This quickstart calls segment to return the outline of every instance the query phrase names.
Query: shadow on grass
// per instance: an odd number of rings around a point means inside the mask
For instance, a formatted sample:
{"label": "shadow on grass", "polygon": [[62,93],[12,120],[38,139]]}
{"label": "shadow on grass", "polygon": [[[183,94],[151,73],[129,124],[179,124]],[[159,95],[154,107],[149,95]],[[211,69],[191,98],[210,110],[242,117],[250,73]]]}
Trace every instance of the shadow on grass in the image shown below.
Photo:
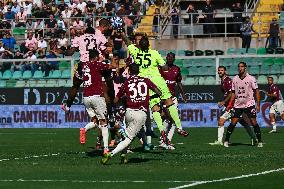
{"label": "shadow on grass", "polygon": [[230,146],[253,146],[251,144],[245,143],[231,143]]}

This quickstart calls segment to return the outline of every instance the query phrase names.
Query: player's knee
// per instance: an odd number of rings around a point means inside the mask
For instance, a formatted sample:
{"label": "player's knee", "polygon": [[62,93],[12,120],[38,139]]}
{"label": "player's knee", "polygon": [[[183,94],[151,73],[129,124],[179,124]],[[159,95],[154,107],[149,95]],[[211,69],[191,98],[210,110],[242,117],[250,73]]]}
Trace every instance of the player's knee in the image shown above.
{"label": "player's knee", "polygon": [[152,112],[159,112],[160,111],[160,107],[158,105],[155,105],[154,107],[153,105]]}

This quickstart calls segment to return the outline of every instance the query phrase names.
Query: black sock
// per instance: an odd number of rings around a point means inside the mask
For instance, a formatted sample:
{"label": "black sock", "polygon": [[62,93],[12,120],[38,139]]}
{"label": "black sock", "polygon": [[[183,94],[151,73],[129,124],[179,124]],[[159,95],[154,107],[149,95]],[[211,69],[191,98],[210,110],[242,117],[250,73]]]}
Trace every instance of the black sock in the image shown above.
{"label": "black sock", "polygon": [[252,127],[254,127],[254,131],[258,140],[258,142],[262,142],[261,136],[261,132],[260,128],[258,124],[257,124]]}
{"label": "black sock", "polygon": [[115,140],[116,130],[115,128],[111,128],[110,131],[111,140]]}
{"label": "black sock", "polygon": [[226,134],[225,141],[229,142],[230,137],[235,127],[235,124],[234,126],[231,122],[227,129]]}

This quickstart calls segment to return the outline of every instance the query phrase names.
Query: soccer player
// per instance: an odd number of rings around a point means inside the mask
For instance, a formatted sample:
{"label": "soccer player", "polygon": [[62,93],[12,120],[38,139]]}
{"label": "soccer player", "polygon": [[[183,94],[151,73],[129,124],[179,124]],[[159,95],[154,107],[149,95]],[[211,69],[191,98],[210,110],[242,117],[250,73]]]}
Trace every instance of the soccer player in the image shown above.
{"label": "soccer player", "polygon": [[155,50],[149,49],[149,39],[145,36],[142,37],[139,42],[139,48],[132,44],[130,40],[123,33],[123,38],[128,47],[129,52],[132,56],[134,60],[135,64],[138,64],[140,68],[139,76],[145,77],[150,79],[159,89],[162,93],[161,98],[156,97],[151,90],[150,93],[150,107],[152,110],[152,114],[155,121],[157,125],[163,139],[164,143],[167,143],[167,137],[164,130],[164,127],[160,112],[160,107],[159,105],[162,99],[163,100],[169,112],[169,113],[178,129],[177,128],[177,132],[184,136],[188,136],[188,133],[182,129],[181,122],[179,117],[177,108],[174,105],[174,103],[171,98],[171,94],[164,79],[161,75],[159,71],[159,65],[163,69],[167,69],[168,67],[163,59],[159,53]]}
{"label": "soccer player", "polygon": [[[175,88],[177,86],[181,95],[183,102],[185,103],[187,102],[187,98],[183,89],[182,83],[181,82],[182,78],[181,74],[180,69],[178,66],[174,65],[175,58],[175,54],[171,52],[167,54],[166,59],[166,63],[168,67],[168,69],[166,70],[160,69],[160,72],[162,76],[166,81],[168,87],[170,91],[172,96],[171,95],[172,100],[177,108],[178,108],[178,101],[176,97],[176,93]],[[161,144],[161,146],[167,145],[165,146],[167,147],[165,148],[174,150],[175,149],[173,145],[171,143],[176,127],[172,125],[173,121],[169,115],[169,114],[165,108],[165,112],[167,116],[167,120],[164,121],[164,125],[166,125],[165,131],[166,130],[167,132],[168,144]]]}
{"label": "soccer player", "polygon": [[80,143],[84,145],[86,140],[85,133],[92,128],[94,128],[98,125],[102,133],[104,144],[104,153],[108,152],[108,132],[106,116],[106,108],[105,99],[103,96],[103,84],[101,71],[114,68],[117,66],[114,64],[106,64],[97,60],[99,60],[99,52],[95,50],[90,50],[89,53],[90,61],[83,63],[82,68],[82,77],[80,78],[75,74],[73,79],[76,86],[80,86],[83,82],[83,102],[89,115],[92,121],[85,126],[85,127],[80,129]]}
{"label": "soccer player", "polygon": [[[245,62],[240,62],[238,65],[239,74],[234,77],[232,83],[232,94],[229,101],[226,111],[230,111],[231,108],[233,108],[234,113],[232,117],[231,122],[227,129],[224,144],[225,147],[229,147],[229,140],[232,133],[238,121],[243,113],[247,115],[254,129],[258,142],[257,147],[263,147],[261,136],[261,131],[259,126],[256,120],[256,113],[260,111],[260,96],[258,86],[255,78],[247,73],[246,70],[247,66]],[[255,93],[256,99],[255,101],[254,95]]]}
{"label": "soccer player", "polygon": [[268,85],[268,91],[266,94],[270,99],[273,104],[272,105],[270,108],[269,114],[270,122],[273,128],[269,133],[276,133],[276,129],[277,127],[276,123],[275,116],[276,113],[280,114],[282,120],[284,120],[284,105],[279,87],[273,82],[273,77],[267,77]]}
{"label": "soccer player", "polygon": [[[149,89],[153,90],[159,97],[161,94],[161,92],[154,83],[152,83],[149,79],[138,76],[139,72],[139,66],[136,64],[132,64],[129,66],[130,76],[120,89],[119,92],[115,98],[114,102],[117,103],[122,96],[126,96],[127,106],[125,117],[126,121],[126,136],[123,141],[121,141],[113,151],[109,153],[105,153],[101,161],[105,165],[111,157],[123,150],[130,144],[132,140],[137,134],[145,124],[147,115],[146,112],[149,108]],[[126,157],[124,152],[122,155],[122,163],[127,163]]]}
{"label": "soccer player", "polygon": [[[223,101],[218,102],[218,106],[220,107],[224,107],[226,109],[227,106],[231,97],[232,87],[232,80],[226,73],[226,67],[222,66],[219,66],[218,69],[218,74],[221,80],[221,89],[223,93],[224,97],[223,96]],[[223,145],[224,124],[227,120],[231,119],[233,112],[231,111],[225,111],[221,116],[218,121],[218,140],[212,143],[208,143],[211,145]],[[244,119],[245,118],[242,117],[247,115],[242,115],[242,116],[239,120],[239,123],[244,127],[251,138],[252,143],[253,145],[255,140],[256,141],[255,135],[253,133],[249,125]]]}

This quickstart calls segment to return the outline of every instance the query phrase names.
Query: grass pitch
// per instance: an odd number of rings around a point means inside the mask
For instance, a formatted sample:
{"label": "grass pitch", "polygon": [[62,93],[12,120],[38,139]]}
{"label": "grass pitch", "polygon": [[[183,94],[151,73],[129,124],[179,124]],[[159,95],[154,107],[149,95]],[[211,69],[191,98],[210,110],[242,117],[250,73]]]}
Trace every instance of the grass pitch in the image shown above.
{"label": "grass pitch", "polygon": [[[229,149],[221,146],[211,146],[207,144],[216,140],[217,128],[191,128],[189,137],[185,138],[175,135],[174,141],[177,150],[171,151],[157,149],[150,152],[143,152],[137,139],[133,144],[134,153],[128,155],[129,163],[125,165],[120,165],[120,156],[115,157],[106,165],[100,165],[101,151],[94,151],[96,132],[90,131],[87,136],[87,142],[83,147],[79,143],[79,129],[0,129],[0,188],[34,188],[38,189],[45,188],[76,188],[80,189],[95,188],[122,189],[131,188],[144,189],[175,188],[181,186],[198,189],[213,188],[236,189],[283,188],[284,182],[284,135],[283,128],[279,128],[279,133],[268,134],[268,128],[262,129],[264,144],[263,148],[251,147],[248,136],[243,128],[237,128],[231,138],[233,144]],[[237,176],[261,173],[265,173],[245,178]],[[194,186],[188,186],[199,181],[208,181]],[[154,139],[153,143],[157,145],[158,141]],[[224,178],[236,178],[228,181]],[[273,172],[263,172],[271,170]]]}

